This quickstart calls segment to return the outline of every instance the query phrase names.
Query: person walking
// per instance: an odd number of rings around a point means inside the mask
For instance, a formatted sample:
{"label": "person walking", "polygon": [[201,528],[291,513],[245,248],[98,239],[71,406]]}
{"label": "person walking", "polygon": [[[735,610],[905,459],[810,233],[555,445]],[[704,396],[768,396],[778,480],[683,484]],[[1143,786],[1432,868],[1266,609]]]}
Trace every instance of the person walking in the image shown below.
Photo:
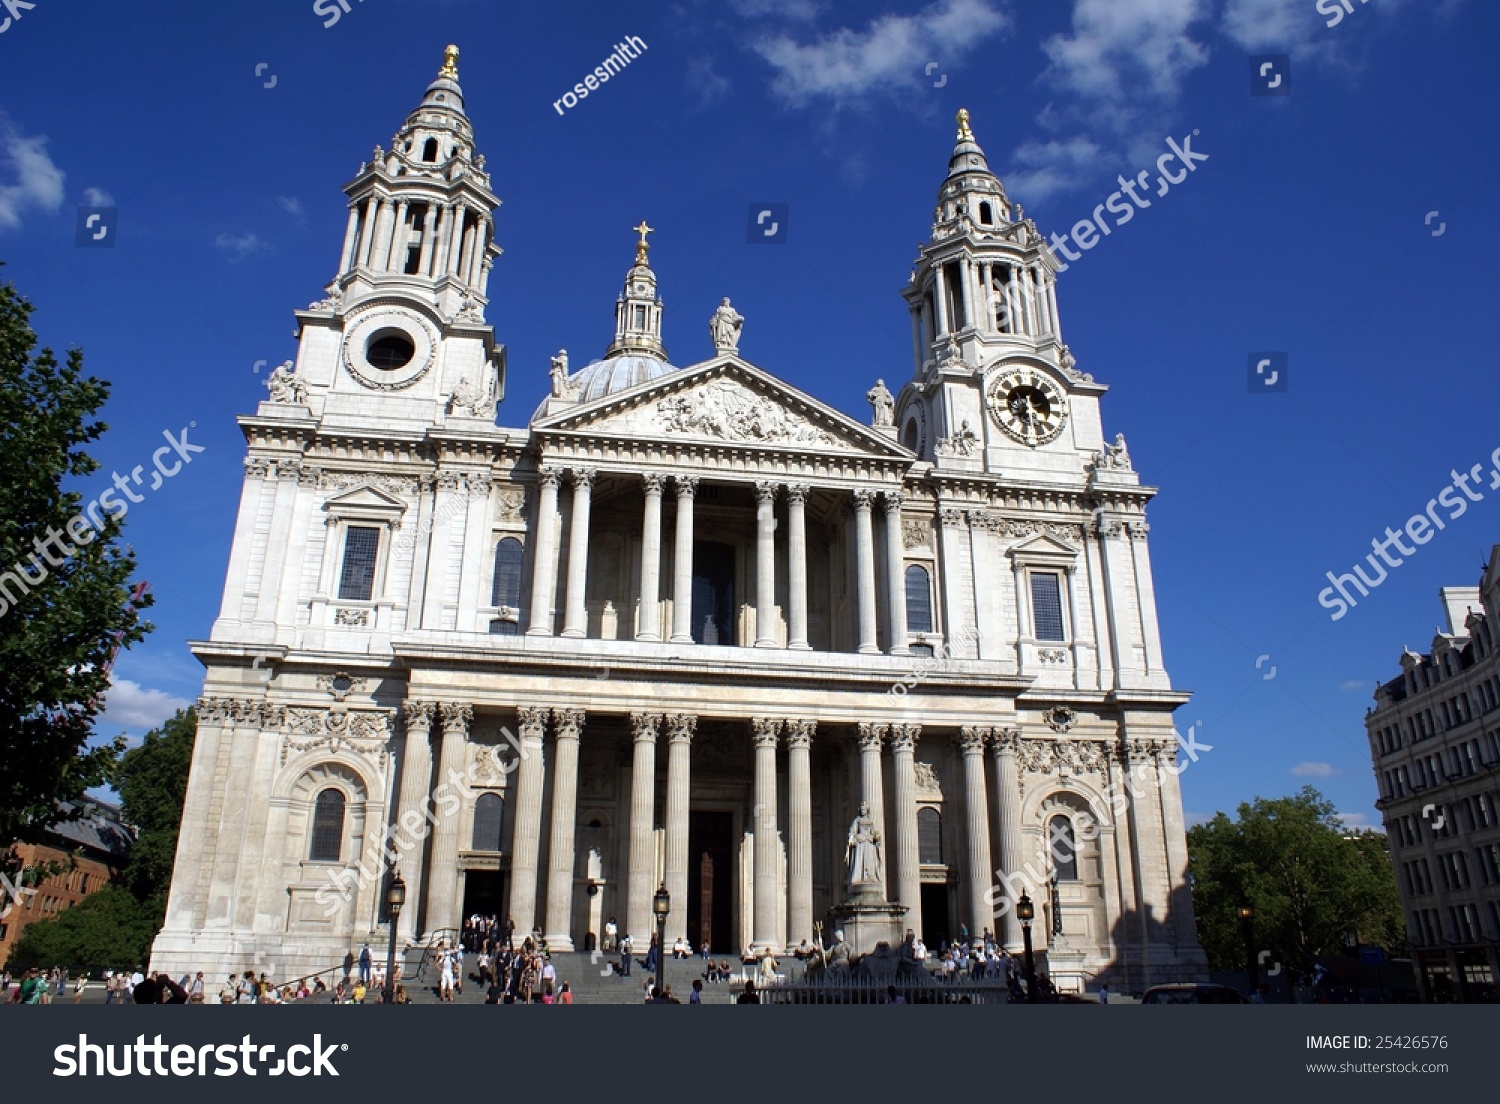
{"label": "person walking", "polygon": [[629,977],[631,973],[631,953],[630,948],[631,940],[628,932],[619,943],[619,972],[622,977]]}
{"label": "person walking", "polygon": [[368,987],[371,977],[372,954],[368,943],[364,943],[358,957],[358,968],[360,980]]}
{"label": "person walking", "polygon": [[703,983],[701,979],[695,979],[692,983],[692,990],[689,996],[689,1005],[702,1005]]}
{"label": "person walking", "polygon": [[602,950],[607,953],[615,951],[617,947],[618,929],[616,918],[611,914],[606,923],[604,929],[604,943]]}

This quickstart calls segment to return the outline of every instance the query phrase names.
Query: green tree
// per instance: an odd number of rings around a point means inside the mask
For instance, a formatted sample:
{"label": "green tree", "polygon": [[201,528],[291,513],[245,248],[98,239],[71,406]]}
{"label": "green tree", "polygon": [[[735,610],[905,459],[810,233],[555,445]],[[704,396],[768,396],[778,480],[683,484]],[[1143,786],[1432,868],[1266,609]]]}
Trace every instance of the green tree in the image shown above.
{"label": "green tree", "polygon": [[76,799],[108,778],[120,742],[88,747],[99,703],[108,685],[108,667],[115,649],[139,641],[150,628],[126,602],[135,557],[119,546],[120,518],[96,510],[102,527],[67,529],[85,505],[79,492],[62,489],[65,480],[83,478],[99,468],[83,447],[97,440],[107,427],[94,416],[109,395],[108,383],[83,374],[82,352],[74,348],[60,365],[49,349],[36,350],[36,336],[29,323],[33,307],[8,284],[0,286],[0,481],[0,745],[0,841],[31,836],[56,818],[57,802]]}
{"label": "green tree", "polygon": [[1253,906],[1256,951],[1268,951],[1272,959],[1309,972],[1317,955],[1342,952],[1349,937],[1395,951],[1405,943],[1400,902],[1383,835],[1375,832],[1354,832],[1344,827],[1332,803],[1310,785],[1291,797],[1260,799],[1239,806],[1237,821],[1220,812],[1209,822],[1188,830],[1188,843],[1199,936],[1212,968],[1231,970],[1245,965],[1246,951],[1238,908],[1245,902]]}
{"label": "green tree", "polygon": [[159,926],[149,909],[124,888],[108,885],[57,916],[28,925],[12,949],[6,966],[13,972],[33,967],[65,966],[72,972],[98,972],[107,968],[127,970],[146,963],[152,941]]}
{"label": "green tree", "polygon": [[134,896],[156,913],[160,924],[172,875],[178,837],[196,731],[195,713],[190,708],[178,712],[160,727],[147,734],[140,745],[122,755],[116,773],[116,787],[122,799],[123,818],[138,831],[124,875],[124,883]]}

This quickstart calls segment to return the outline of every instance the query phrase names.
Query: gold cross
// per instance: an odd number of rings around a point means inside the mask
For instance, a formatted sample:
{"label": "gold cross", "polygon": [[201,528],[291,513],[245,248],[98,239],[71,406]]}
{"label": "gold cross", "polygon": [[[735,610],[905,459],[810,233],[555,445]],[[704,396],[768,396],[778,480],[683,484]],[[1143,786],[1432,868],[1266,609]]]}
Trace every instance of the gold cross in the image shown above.
{"label": "gold cross", "polygon": [[645,235],[655,231],[643,220],[639,226],[631,228],[641,236],[636,248],[636,264],[646,264],[646,257],[649,246]]}

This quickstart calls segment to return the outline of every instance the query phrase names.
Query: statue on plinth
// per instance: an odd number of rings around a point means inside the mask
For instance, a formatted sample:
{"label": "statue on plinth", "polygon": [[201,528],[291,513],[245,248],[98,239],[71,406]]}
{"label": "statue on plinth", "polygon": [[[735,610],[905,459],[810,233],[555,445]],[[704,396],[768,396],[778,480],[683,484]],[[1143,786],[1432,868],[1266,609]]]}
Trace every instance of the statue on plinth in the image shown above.
{"label": "statue on plinth", "polygon": [[740,335],[745,319],[732,306],[728,297],[725,297],[710,320],[710,330],[716,354],[737,354]]}
{"label": "statue on plinth", "polygon": [[878,379],[874,387],[865,396],[872,406],[872,425],[876,427],[888,427],[894,425],[894,397],[884,383],[883,379]]}
{"label": "statue on plinth", "polygon": [[848,864],[848,886],[852,897],[871,886],[883,887],[884,883],[880,832],[866,802],[861,802],[858,814],[851,824],[846,845],[846,860]]}

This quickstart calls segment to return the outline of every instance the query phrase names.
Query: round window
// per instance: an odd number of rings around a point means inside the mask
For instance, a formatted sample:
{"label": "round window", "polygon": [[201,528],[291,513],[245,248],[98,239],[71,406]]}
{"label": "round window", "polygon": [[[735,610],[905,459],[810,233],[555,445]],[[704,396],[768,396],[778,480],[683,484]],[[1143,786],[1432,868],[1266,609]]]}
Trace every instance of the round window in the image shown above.
{"label": "round window", "polygon": [[366,348],[366,360],[372,367],[382,370],[389,371],[401,368],[410,363],[415,354],[415,346],[407,335],[398,330],[382,330],[373,335]]}

